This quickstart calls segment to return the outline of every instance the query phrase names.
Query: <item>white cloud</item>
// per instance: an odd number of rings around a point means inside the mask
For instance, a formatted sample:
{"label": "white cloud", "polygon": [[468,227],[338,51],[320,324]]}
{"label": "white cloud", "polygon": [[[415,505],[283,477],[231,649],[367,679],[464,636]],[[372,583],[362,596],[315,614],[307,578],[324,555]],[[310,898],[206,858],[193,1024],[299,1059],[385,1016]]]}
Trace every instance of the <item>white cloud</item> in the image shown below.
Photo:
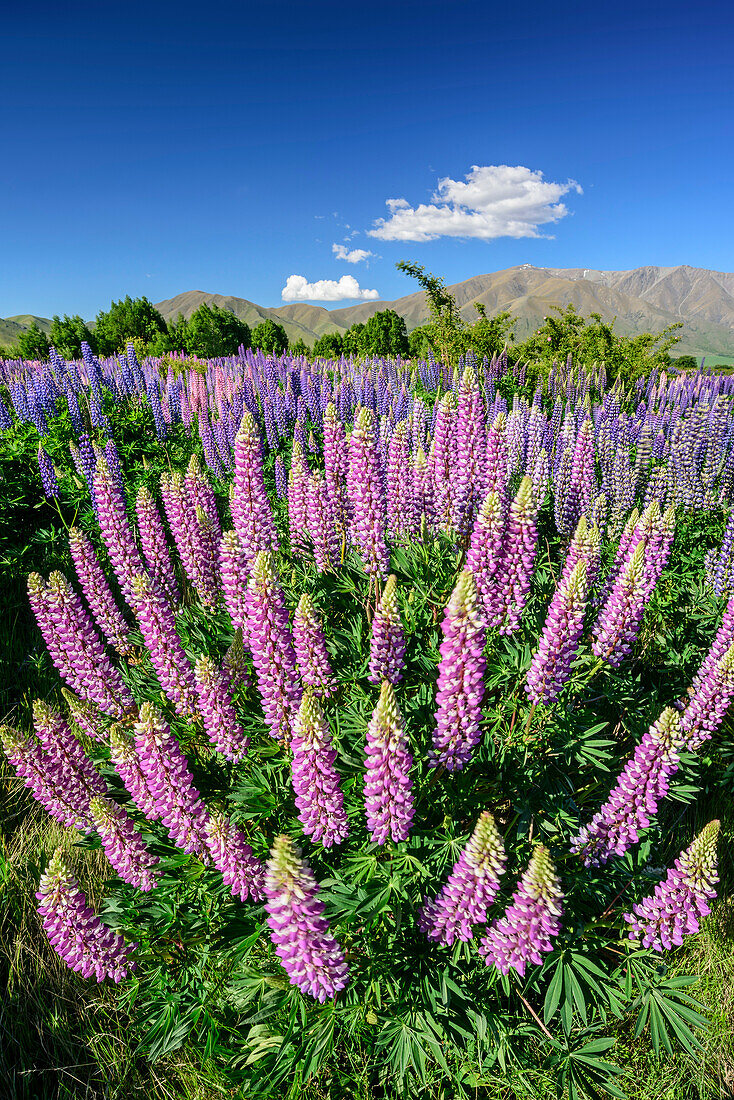
{"label": "white cloud", "polygon": [[356,264],[371,257],[375,254],[369,250],[361,249],[357,249],[349,250],[342,244],[333,243],[332,247],[332,251],[337,258],[345,261],[351,264]]}
{"label": "white cloud", "polygon": [[462,182],[447,177],[440,179],[431,204],[421,204],[413,209],[405,198],[387,199],[389,217],[376,220],[368,235],[385,240],[426,241],[442,237],[474,238],[488,240],[500,237],[541,237],[537,227],[557,222],[570,212],[560,199],[571,190],[583,194],[582,189],[574,179],[561,183],[543,181],[543,172],[534,171],[522,166],[474,166]]}
{"label": "white cloud", "polygon": [[379,300],[379,292],[374,289],[362,289],[355,278],[350,275],[344,275],[338,280],[319,280],[310,284],[304,276],[293,274],[288,277],[281,293],[283,301],[336,301],[352,299],[369,300]]}

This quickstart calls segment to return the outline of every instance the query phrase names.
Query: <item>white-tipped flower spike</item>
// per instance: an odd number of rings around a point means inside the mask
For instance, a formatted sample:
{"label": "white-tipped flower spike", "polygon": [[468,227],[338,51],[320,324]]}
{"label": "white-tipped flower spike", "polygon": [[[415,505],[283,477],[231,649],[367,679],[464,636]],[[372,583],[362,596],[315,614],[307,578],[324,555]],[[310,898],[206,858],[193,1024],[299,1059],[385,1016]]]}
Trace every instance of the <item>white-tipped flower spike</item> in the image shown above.
{"label": "white-tipped flower spike", "polygon": [[319,702],[311,690],[307,688],[296,718],[291,742],[292,758],[292,780],[300,820],[306,834],[327,847],[341,843],[349,833],[339,775],[335,768],[336,752],[332,746],[331,734]]}
{"label": "white-tipped flower spike", "polygon": [[414,812],[414,800],[409,773],[413,763],[403,722],[390,681],[383,681],[380,698],[368,726],[366,746],[366,761],[364,795],[367,825],[373,843],[384,844],[389,837],[395,842],[407,840]]}

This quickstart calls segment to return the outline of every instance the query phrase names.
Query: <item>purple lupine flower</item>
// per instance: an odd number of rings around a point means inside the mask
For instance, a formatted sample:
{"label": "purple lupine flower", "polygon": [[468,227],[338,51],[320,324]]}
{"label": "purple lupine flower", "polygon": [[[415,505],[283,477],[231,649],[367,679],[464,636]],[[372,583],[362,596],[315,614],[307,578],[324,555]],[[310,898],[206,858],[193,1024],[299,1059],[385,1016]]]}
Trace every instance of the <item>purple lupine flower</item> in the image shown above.
{"label": "purple lupine flower", "polygon": [[95,621],[107,639],[121,655],[127,655],[133,650],[129,642],[129,628],[118,608],[104,572],[97,558],[92,543],[80,529],[73,527],[69,529],[69,547],[79,581]]}
{"label": "purple lupine flower", "polygon": [[116,724],[111,727],[109,737],[111,762],[135,804],[149,821],[156,821],[160,819],[157,803],[141,765],[137,753],[133,737],[122,724]]}
{"label": "purple lupine flower", "polygon": [[484,484],[485,473],[484,466],[486,446],[486,436],[485,417],[482,397],[473,366],[467,365],[458,386],[456,426],[456,469],[451,473],[454,480],[452,508],[452,524],[461,538],[471,529],[480,488]]}
{"label": "purple lupine flower", "polygon": [[222,873],[224,884],[230,887],[232,895],[244,902],[249,899],[253,902],[262,901],[265,896],[264,885],[265,867],[258,858],[254,855],[243,831],[222,814],[211,814],[205,826],[209,852],[215,867]]}
{"label": "purple lupine flower", "polygon": [[50,500],[59,496],[59,486],[55,468],[51,459],[44,447],[39,443],[38,452],[38,461],[45,497]]}
{"label": "purple lupine flower", "polygon": [[348,507],[346,491],[346,481],[348,466],[348,455],[344,425],[337,412],[336,406],[330,402],[325,409],[323,421],[323,453],[325,478],[339,535],[343,538],[348,525]]}
{"label": "purple lupine flower", "polygon": [[653,894],[632,907],[633,912],[625,914],[624,918],[631,926],[629,937],[632,941],[642,940],[643,947],[660,952],[682,944],[684,936],[698,932],[701,918],[710,912],[708,901],[716,896],[717,870],[717,843],[720,821],[714,820],[703,828],[686,850],[682,851],[664,880],[658,883]]}
{"label": "purple lupine flower", "polygon": [[19,731],[7,726],[1,726],[0,735],[6,757],[36,801],[40,803],[52,817],[62,825],[76,828],[82,832],[91,833],[92,825],[88,808],[90,798],[95,792],[76,771],[48,755],[35,737],[25,735]]}
{"label": "purple lupine flower", "polygon": [[503,916],[493,922],[478,946],[487,966],[493,965],[505,976],[512,968],[523,978],[528,964],[541,964],[543,954],[552,950],[553,940],[561,930],[563,892],[548,850],[539,844],[534,851],[527,869],[519,883]]}
{"label": "purple lupine flower", "polygon": [[450,527],[454,501],[454,482],[456,471],[456,400],[453,393],[449,392],[439,401],[431,453],[431,477],[435,524],[447,531]]}
{"label": "purple lupine flower", "polygon": [[470,571],[466,570],[460,574],[445,611],[442,626],[443,640],[441,644],[437,691],[436,729],[433,734],[433,747],[429,755],[430,765],[434,767],[444,766],[450,771],[462,769],[469,762],[480,739],[481,704],[484,691],[483,679],[485,670],[484,645],[484,624],[479,612],[479,602],[475,581]]}
{"label": "purple lupine flower", "polygon": [[630,652],[638,633],[645,605],[646,580],[645,575],[644,540],[641,540],[628,558],[602,607],[593,629],[592,650],[596,657],[606,662],[613,668],[619,667]]}
{"label": "purple lupine flower", "polygon": [[301,701],[302,691],[297,675],[296,660],[289,623],[288,613],[271,555],[260,551],[254,562],[248,585],[246,636],[251,650],[266,723],[273,738],[287,742],[290,736],[293,720]]}
{"label": "purple lupine flower", "polygon": [[232,520],[246,558],[250,563],[260,551],[278,551],[278,541],[271,508],[264,482],[262,463],[262,447],[256,424],[250,411],[245,409],[235,443],[235,465],[231,503]]}
{"label": "purple lupine flower", "polygon": [[501,552],[505,523],[500,496],[496,489],[490,489],[474,521],[466,558],[466,568],[472,572],[485,617],[493,612],[495,602],[493,578],[501,562]]}
{"label": "purple lupine flower", "polygon": [[192,669],[177,632],[174,615],[168,602],[147,574],[140,574],[132,580],[131,600],[150,659],[162,688],[173,704],[177,714],[190,718],[196,713],[197,698]]}
{"label": "purple lupine flower", "polygon": [[501,514],[504,519],[507,508],[508,455],[507,442],[507,422],[505,413],[500,412],[487,430],[487,439],[485,457],[485,495],[494,491],[497,495]]}
{"label": "purple lupine flower", "polygon": [[38,911],[50,943],[62,960],[73,970],[81,973],[84,978],[95,977],[98,982],[110,977],[117,983],[128,976],[137,965],[130,957],[138,945],[134,943],[126,944],[123,937],[109,929],[89,906],[86,897],[81,889],[61,848],[57,848],[41,878],[37,895]]}
{"label": "purple lupine flower", "polygon": [[364,797],[367,825],[372,842],[382,846],[390,836],[395,843],[407,840],[414,813],[414,799],[411,780],[409,775],[413,762],[403,721],[391,683],[385,679],[382,685],[380,697],[367,728]]}
{"label": "purple lupine flower", "polygon": [[358,411],[348,445],[349,464],[347,478],[347,491],[351,514],[351,535],[360,556],[366,572],[370,578],[385,578],[389,568],[389,553],[385,540],[386,508],[380,457],[375,427],[374,415],[370,409],[363,407]]}
{"label": "purple lupine flower", "polygon": [[316,842],[320,841],[326,847],[342,843],[349,833],[339,775],[335,768],[336,752],[332,745],[331,733],[316,696],[308,688],[304,694],[294,725],[291,741],[292,758],[291,769],[292,784],[296,795],[295,801],[304,832]]}
{"label": "purple lupine flower", "polygon": [[79,599],[61,573],[55,572],[50,575],[47,586],[36,572],[28,576],[29,601],[52,660],[62,677],[73,690],[111,716],[118,717],[134,706],[134,701],[118,670],[112,666],[90,618]]}
{"label": "purple lupine flower", "polygon": [[307,463],[300,442],[294,439],[288,485],[288,494],[287,498],[288,508],[289,536],[292,553],[296,555],[306,554],[309,546],[308,523],[308,490],[310,477]]}
{"label": "purple lupine flower", "polygon": [[274,471],[276,490],[276,494],[279,499],[287,501],[288,492],[287,481],[287,475],[284,462],[282,455],[278,454],[275,458]]}
{"label": "purple lupine flower", "polygon": [[423,447],[419,445],[413,459],[412,468],[413,486],[412,499],[414,507],[409,530],[409,535],[416,536],[421,532],[423,524],[427,528],[432,526],[434,522],[434,515],[431,474]]}
{"label": "purple lupine flower", "polygon": [[80,698],[66,688],[62,686],[61,693],[67,704],[71,719],[81,734],[93,741],[106,742],[108,738],[108,733],[103,716],[99,708]]}
{"label": "purple lupine flower", "polygon": [[205,828],[208,816],[198,791],[194,786],[186,758],[160,712],[149,703],[143,703],[134,728],[135,745],[141,769],[144,775],[158,815],[176,845],[187,853],[205,857],[208,851]]}
{"label": "purple lupine flower", "polygon": [[215,607],[218,601],[218,562],[214,534],[196,513],[195,507],[189,496],[185,480],[177,470],[170,476],[164,473],[161,477],[161,492],[170,529],[173,535],[184,570],[204,605],[208,607]]}
{"label": "purple lupine flower", "polygon": [[136,511],[141,545],[146,564],[152,576],[174,608],[182,601],[175,575],[173,565],[161,516],[152,495],[146,486],[141,486],[138,492],[136,502]]}
{"label": "purple lupine flower", "polygon": [[397,579],[395,575],[390,575],[385,584],[372,624],[368,678],[374,685],[386,680],[395,685],[402,679],[405,666],[405,642],[397,595]]}
{"label": "purple lupine flower", "polygon": [[685,743],[687,750],[696,750],[717,731],[729,709],[734,693],[734,642],[715,665],[709,665],[702,676],[700,671],[694,681],[681,721],[682,729],[686,739]]}
{"label": "purple lupine flower", "polygon": [[216,750],[231,761],[240,761],[246,756],[249,741],[237,719],[226,679],[209,656],[200,656],[196,663],[195,670],[195,680],[199,698],[199,710],[207,737]]}
{"label": "purple lupine flower", "polygon": [[265,884],[267,922],[271,930],[271,939],[291,984],[323,1003],[334,996],[348,984],[348,970],[342,949],[330,931],[324,915],[324,906],[318,895],[318,886],[309,866],[289,836],[281,835],[275,840],[267,866]]}
{"label": "purple lupine flower", "polygon": [[671,776],[677,771],[682,740],[680,718],[677,711],[667,707],[645,734],[625,766],[607,800],[588,825],[581,829],[571,843],[571,850],[579,854],[587,867],[605,864],[614,855],[622,855],[639,840],[640,831],[649,827],[652,816],[656,813],[658,805],[667,793]]}
{"label": "purple lupine flower", "polygon": [[517,629],[529,594],[535,557],[537,550],[537,524],[538,504],[530,477],[524,476],[510,508],[501,551],[501,560],[495,573],[490,591],[485,602],[489,626],[498,626],[500,634],[511,634]]}
{"label": "purple lupine flower", "polygon": [[318,573],[328,570],[339,564],[340,556],[340,544],[329,494],[323,475],[319,472],[314,472],[309,479],[307,499],[308,504],[307,519],[307,526],[313,549],[314,559]]}
{"label": "purple lupine flower", "polygon": [[591,591],[598,576],[600,561],[600,528],[595,524],[590,524],[586,516],[582,516],[578,523],[567,552],[559,585],[567,582],[577,563],[581,560],[585,560],[587,572],[587,590]]}
{"label": "purple lupine flower", "polygon": [[115,477],[110,470],[106,457],[103,455],[98,458],[93,480],[98,524],[114,571],[126,600],[130,597],[132,577],[144,571],[144,567],[128,520],[124,497]]}
{"label": "purple lupine flower", "polygon": [[90,800],[90,812],[110,864],[122,880],[147,893],[157,885],[158,873],[152,869],[160,862],[147,848],[131,817],[126,810],[108,798],[97,796]]}
{"label": "purple lupine flower", "polygon": [[203,512],[212,531],[217,545],[221,539],[222,532],[215,495],[206,474],[202,469],[197,454],[192,454],[188,465],[186,474],[184,479],[188,497],[195,511],[199,508]]}
{"label": "purple lupine flower", "polygon": [[433,900],[425,900],[419,915],[419,927],[431,939],[451,946],[456,939],[467,941],[471,939],[473,925],[487,922],[489,909],[499,890],[500,878],[505,871],[506,858],[504,845],[493,817],[488,811],[483,811],[471,837],[454,866],[447,882]]}
{"label": "purple lupine flower", "polygon": [[305,591],[299,601],[293,620],[293,640],[300,676],[304,684],[312,689],[315,695],[323,698],[332,695],[336,688],[336,679],[332,670],[324,634],[311,598]]}
{"label": "purple lupine flower", "polygon": [[386,483],[385,490],[387,529],[395,539],[408,535],[408,528],[414,510],[413,495],[413,483],[411,475],[409,447],[406,422],[402,421],[396,425],[389,442],[385,475]]}
{"label": "purple lupine flower", "polygon": [[545,623],[527,675],[525,689],[532,703],[548,703],[557,698],[569,677],[572,663],[577,653],[583,630],[588,591],[586,560],[578,561],[567,580],[559,582],[548,610]]}
{"label": "purple lupine flower", "polygon": [[224,533],[219,550],[219,562],[224,600],[233,626],[244,631],[247,617],[246,604],[246,596],[248,580],[248,563],[240,545],[236,531],[230,530]]}

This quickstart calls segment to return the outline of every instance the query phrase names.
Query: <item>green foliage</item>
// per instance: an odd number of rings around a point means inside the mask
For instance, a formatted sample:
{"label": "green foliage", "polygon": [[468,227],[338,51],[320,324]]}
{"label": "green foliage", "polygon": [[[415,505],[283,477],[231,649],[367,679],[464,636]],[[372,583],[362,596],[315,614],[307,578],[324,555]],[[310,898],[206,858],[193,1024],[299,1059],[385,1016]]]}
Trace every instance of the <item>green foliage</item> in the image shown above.
{"label": "green foliage", "polygon": [[91,332],[82,318],[78,315],[70,316],[65,314],[62,320],[58,315],[54,315],[49,336],[49,341],[61,357],[67,360],[73,360],[81,358],[81,344],[84,340],[89,344],[93,352],[98,352],[96,336]]}
{"label": "green foliage", "polygon": [[34,320],[27,330],[23,331],[18,337],[16,350],[18,357],[28,360],[47,360],[49,356],[50,341],[47,336]]}
{"label": "green foliage", "polygon": [[425,328],[432,350],[446,362],[454,362],[464,349],[466,324],[461,316],[455,299],[446,288],[444,280],[425,271],[424,267],[414,262],[400,261],[396,264],[398,270],[417,280],[425,292],[431,320]]}
{"label": "green foliage", "polygon": [[298,338],[297,340],[289,345],[289,354],[294,357],[307,356],[310,354],[310,350],[302,338]]}
{"label": "green foliage", "polygon": [[252,330],[251,345],[254,350],[260,350],[267,354],[283,355],[288,347],[288,338],[283,326],[269,318],[259,324]]}
{"label": "green foliage", "polygon": [[316,340],[311,353],[313,358],[339,358],[343,351],[343,336],[338,332],[324,333]]}
{"label": "green foliage", "polygon": [[170,338],[183,338],[183,345],[188,353],[208,358],[236,355],[241,345],[246,351],[251,345],[251,334],[249,326],[230,311],[203,302],[186,322],[179,318],[174,329],[170,333]]}
{"label": "green foliage", "polygon": [[480,361],[485,357],[490,361],[494,355],[499,355],[504,349],[514,341],[514,328],[516,323],[508,311],[503,311],[490,318],[487,315],[485,306],[481,303],[475,303],[475,308],[479,316],[467,332],[467,347],[471,349]]}
{"label": "green foliage", "polygon": [[132,298],[128,295],[123,299],[112,302],[109,310],[98,313],[95,324],[94,333],[100,355],[110,355],[124,350],[128,341],[141,341],[146,345],[153,344],[158,336],[167,334],[167,326],[162,316],[146,297]]}

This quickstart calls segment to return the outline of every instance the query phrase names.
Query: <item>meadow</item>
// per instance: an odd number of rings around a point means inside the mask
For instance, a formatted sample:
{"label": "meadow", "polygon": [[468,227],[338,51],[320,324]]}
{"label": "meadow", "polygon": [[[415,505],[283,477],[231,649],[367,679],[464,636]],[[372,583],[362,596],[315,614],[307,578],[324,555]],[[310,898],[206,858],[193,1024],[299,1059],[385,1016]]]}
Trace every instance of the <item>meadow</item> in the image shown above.
{"label": "meadow", "polygon": [[85,345],[80,360],[0,361],[1,574],[3,587],[0,902],[0,1097],[191,1097],[530,1098],[620,1096],[649,1100],[734,1096],[734,908],[732,904],[734,627],[734,377],[712,371],[652,371],[632,381],[608,379],[602,364],[560,360],[548,370],[489,357],[317,359],[247,350],[224,358],[97,356]]}

